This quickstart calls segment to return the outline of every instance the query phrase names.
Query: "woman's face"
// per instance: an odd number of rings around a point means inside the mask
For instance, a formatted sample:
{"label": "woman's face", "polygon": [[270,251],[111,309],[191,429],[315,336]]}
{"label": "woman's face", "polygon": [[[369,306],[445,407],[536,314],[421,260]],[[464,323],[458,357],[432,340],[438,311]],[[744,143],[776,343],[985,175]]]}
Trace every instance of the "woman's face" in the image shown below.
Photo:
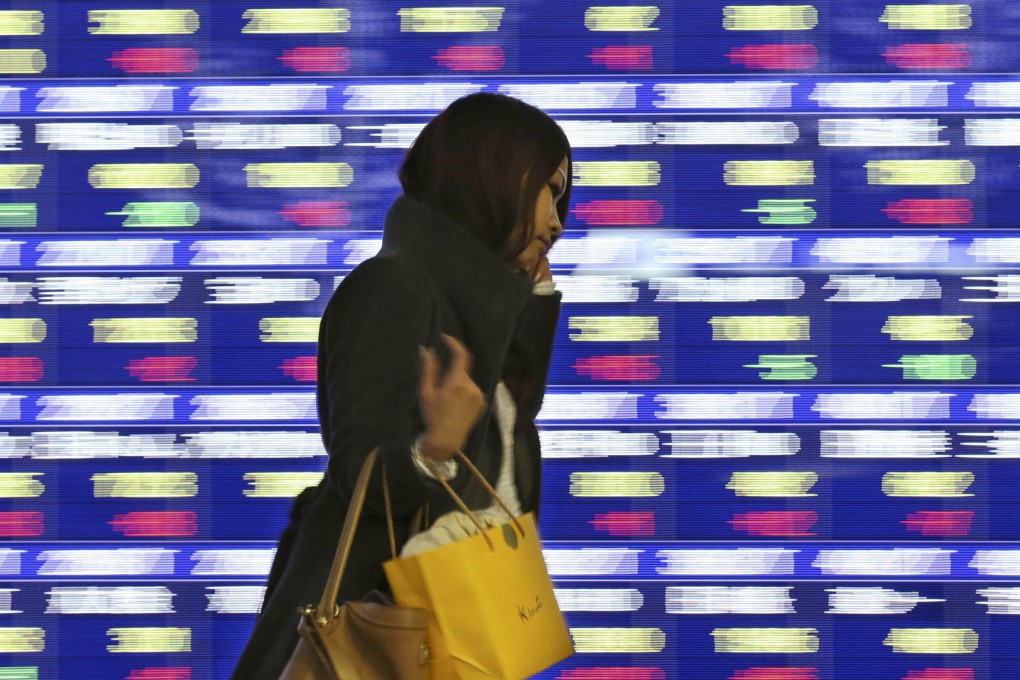
{"label": "woman's face", "polygon": [[558,167],[539,192],[534,209],[534,222],[531,239],[523,251],[511,260],[511,266],[516,270],[525,270],[533,281],[540,280],[548,270],[547,252],[563,230],[557,210],[557,204],[562,198],[567,186],[568,158],[564,157]]}

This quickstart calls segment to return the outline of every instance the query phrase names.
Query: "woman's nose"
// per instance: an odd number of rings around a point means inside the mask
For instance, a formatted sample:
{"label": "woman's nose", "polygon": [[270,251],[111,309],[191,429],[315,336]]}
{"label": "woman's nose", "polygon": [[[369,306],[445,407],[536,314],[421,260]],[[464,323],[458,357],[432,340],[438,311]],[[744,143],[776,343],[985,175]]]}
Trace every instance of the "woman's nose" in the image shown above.
{"label": "woman's nose", "polygon": [[550,230],[551,236],[555,239],[561,235],[563,231],[563,227],[560,220],[558,213],[554,211],[552,219],[550,221]]}

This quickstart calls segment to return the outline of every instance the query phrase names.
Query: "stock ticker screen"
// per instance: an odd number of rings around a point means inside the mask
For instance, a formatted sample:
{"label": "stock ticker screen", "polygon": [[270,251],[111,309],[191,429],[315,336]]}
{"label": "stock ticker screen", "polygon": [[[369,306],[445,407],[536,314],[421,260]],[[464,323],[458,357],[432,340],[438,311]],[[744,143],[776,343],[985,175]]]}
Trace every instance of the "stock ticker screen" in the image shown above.
{"label": "stock ticker screen", "polygon": [[0,679],[209,680],[227,678],[255,620],[276,542],[294,495],[320,478],[326,459],[317,428],[314,391],[317,325],[323,306],[346,273],[376,252],[403,153],[427,120],[459,95],[501,91],[538,105],[559,120],[574,148],[573,203],[566,234],[549,256],[564,303],[541,425],[544,461],[541,523],[547,562],[578,653],[539,677],[548,680],[992,680],[1020,679],[1020,234],[1016,228],[1020,174],[1020,4],[1006,0],[939,2],[856,0],[513,1],[357,0],[332,2],[51,0],[0,4]]}

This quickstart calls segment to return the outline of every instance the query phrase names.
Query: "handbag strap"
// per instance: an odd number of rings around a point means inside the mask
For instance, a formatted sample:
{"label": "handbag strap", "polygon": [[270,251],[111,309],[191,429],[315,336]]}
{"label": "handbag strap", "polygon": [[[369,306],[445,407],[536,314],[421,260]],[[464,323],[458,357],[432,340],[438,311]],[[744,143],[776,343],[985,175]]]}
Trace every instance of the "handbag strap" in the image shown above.
{"label": "handbag strap", "polygon": [[385,466],[382,467],[382,480],[385,510],[390,548],[392,558],[396,559],[397,555],[396,550],[396,544],[392,511],[387,475]]}
{"label": "handbag strap", "polygon": [[[378,453],[378,449],[374,449],[367,456],[358,476],[348,508],[328,578],[315,615],[315,622],[322,627],[330,627],[339,613],[337,602],[340,586],[366,497],[371,476]],[[396,556],[392,514],[385,468],[383,466],[383,488],[386,514],[391,550],[395,558]]]}
{"label": "handbag strap", "polygon": [[[461,451],[457,451],[456,455],[469,469],[485,489],[505,512],[517,529],[522,538],[525,534],[523,527],[491,485],[468,457]],[[431,461],[426,458],[427,463],[433,471],[435,477],[459,507],[475,525],[479,532],[485,539],[490,549],[493,549],[493,543],[478,519],[437,470],[432,465]]]}

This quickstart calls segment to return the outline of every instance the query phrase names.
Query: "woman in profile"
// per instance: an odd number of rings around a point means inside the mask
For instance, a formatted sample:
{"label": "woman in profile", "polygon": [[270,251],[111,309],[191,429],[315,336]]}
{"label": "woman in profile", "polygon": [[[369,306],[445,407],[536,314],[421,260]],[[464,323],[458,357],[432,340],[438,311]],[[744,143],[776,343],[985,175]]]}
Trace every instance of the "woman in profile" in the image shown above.
{"label": "woman in profile", "polygon": [[[541,458],[535,420],[543,399],[561,298],[553,283],[547,253],[563,231],[570,196],[571,156],[568,140],[558,125],[539,109],[504,95],[478,93],[457,100],[425,126],[405,157],[399,176],[403,191],[387,213],[380,252],[354,269],[336,290],[323,313],[318,342],[317,398],[322,438],[330,457],[321,483],[300,493],[291,510],[291,522],[280,538],[261,613],[232,677],[238,680],[277,680],[297,644],[298,607],[318,601],[322,594],[356,478],[368,453],[375,448],[387,472],[399,547],[406,541],[411,517],[426,505],[433,519],[457,508],[435,478],[442,475],[471,508],[488,509],[493,501],[478,482],[452,459],[460,449],[474,462],[514,514],[537,511],[540,497]],[[381,564],[391,556],[379,473],[373,479],[340,590],[339,602],[361,599],[372,590],[389,591]]]}

